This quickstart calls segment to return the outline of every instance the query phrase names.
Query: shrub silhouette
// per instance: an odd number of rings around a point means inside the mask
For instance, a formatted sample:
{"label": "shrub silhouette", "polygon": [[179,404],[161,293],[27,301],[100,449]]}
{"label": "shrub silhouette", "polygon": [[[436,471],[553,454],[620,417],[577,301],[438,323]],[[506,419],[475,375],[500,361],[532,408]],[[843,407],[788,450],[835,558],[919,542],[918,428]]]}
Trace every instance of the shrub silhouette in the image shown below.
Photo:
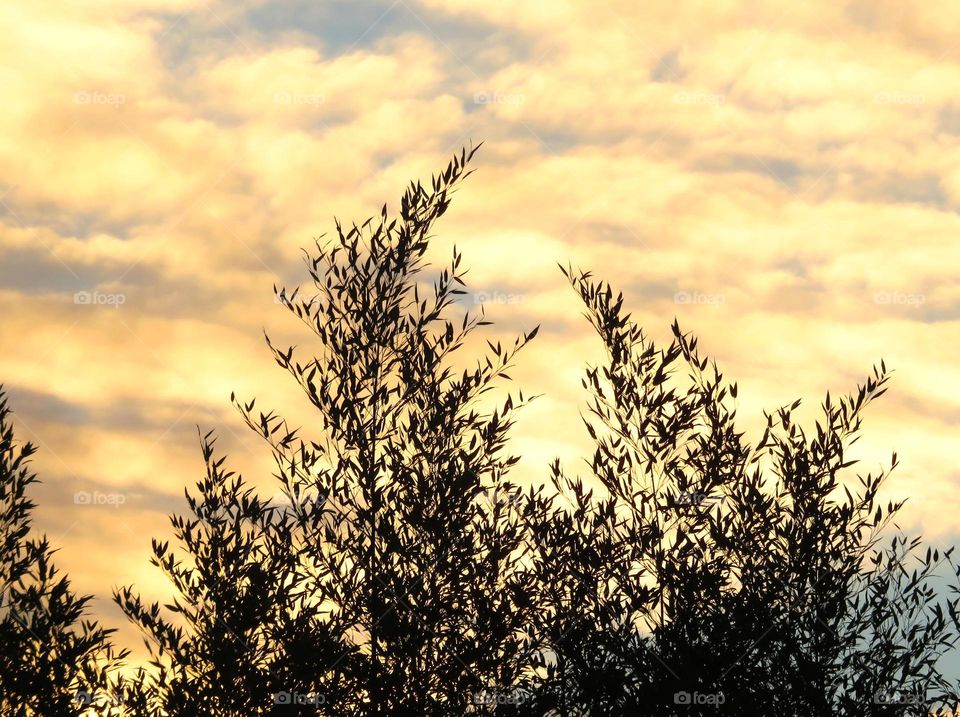
{"label": "shrub silhouette", "polygon": [[31,443],[19,444],[15,441],[10,411],[4,391],[0,385],[0,546],[2,550],[0,564],[0,715],[7,717],[65,717],[86,714],[90,706],[102,706],[101,715],[110,712],[110,671],[126,654],[112,651],[109,639],[112,630],[104,629],[86,616],[90,596],[80,596],[72,591],[69,580],[56,569],[52,559],[54,551],[46,537],[31,537],[32,512],[35,505],[28,497],[28,489],[38,479],[28,466],[36,448]]}
{"label": "shrub silhouette", "polygon": [[552,467],[552,485],[563,498],[533,513],[540,610],[537,629],[551,648],[542,656],[536,713],[608,715],[643,714],[922,715],[931,708],[956,709],[958,688],[939,671],[935,660],[958,640],[957,597],[939,598],[934,590],[940,561],[957,571],[950,552],[921,551],[919,541],[895,535],[888,548],[879,547],[879,535],[903,503],[877,505],[877,493],[889,471],[851,477],[847,448],[857,439],[863,407],[884,393],[888,377],[883,363],[852,396],[823,401],[823,417],[809,436],[792,416],[800,401],[768,415],[764,436],[752,448],[735,426],[737,384],[725,382],[715,363],[699,356],[696,341],[673,324],[673,341],[664,349],[648,339],[623,308],[623,297],[588,274],[566,271],[607,351],[606,363],[588,369],[583,383],[591,398],[585,424],[595,444],[590,481],[566,475],[557,462]]}
{"label": "shrub silhouette", "polygon": [[178,591],[178,596],[170,605],[145,604],[130,586],[115,593],[116,602],[147,636],[153,670],[139,674],[125,700],[135,714],[182,716],[203,714],[227,717],[263,714],[316,714],[310,702],[300,704],[289,699],[294,688],[299,695],[336,694],[349,688],[341,673],[327,674],[327,669],[345,650],[317,617],[312,597],[294,567],[298,556],[289,552],[292,517],[255,495],[235,473],[223,470],[224,458],[215,459],[212,433],[200,438],[207,475],[196,485],[197,495],[187,494],[191,517],[173,516],[171,521],[180,550],[170,548],[169,542],[153,541],[153,564],[160,568]]}
{"label": "shrub silhouette", "polygon": [[769,414],[763,436],[751,442],[737,426],[736,389],[674,321],[672,340],[663,348],[647,338],[608,283],[565,269],[607,351],[604,363],[587,369],[582,385],[591,395],[585,425],[595,444],[588,477],[570,475],[555,461],[545,484],[522,489],[507,477],[517,458],[506,449],[514,417],[530,396],[494,393],[518,353],[538,333],[535,328],[506,346],[490,341],[478,359],[458,368],[453,358],[491,322],[459,302],[466,292],[460,252],[438,271],[425,262],[435,223],[445,213],[476,149],[460,152],[428,186],[409,184],[394,217],[386,209],[359,226],[336,224],[336,236],[305,254],[312,290],[274,290],[281,303],[310,330],[313,351],[268,345],[275,360],[297,383],[318,419],[305,429],[292,428],[280,413],[231,397],[248,427],[264,439],[275,460],[278,498],[264,499],[217,455],[212,432],[200,437],[206,472],[187,495],[187,514],[172,516],[173,541],[153,540],[153,560],[176,592],[170,604],[147,603],[132,585],[115,591],[115,601],[144,634],[152,663],[129,679],[109,679],[117,660],[106,630],[81,618],[89,597],[75,597],[52,569],[46,540],[29,540],[29,445],[16,449],[5,403],[0,396],[0,512],[4,600],[0,620],[0,715],[78,715],[85,710],[74,695],[114,693],[87,713],[166,717],[280,715],[347,717],[498,715],[537,717],[668,715],[920,715],[957,710],[958,686],[944,676],[937,659],[960,639],[957,591],[938,590],[941,573],[959,574],[951,550],[941,553],[890,529],[902,502],[881,505],[877,496],[890,470],[857,475],[848,449],[858,439],[863,409],[886,390],[889,375],[882,363],[851,396],[824,399],[821,418],[806,430],[794,417],[799,401]]}
{"label": "shrub silhouette", "polygon": [[[176,535],[192,562],[181,568],[165,543],[154,543],[155,559],[177,588],[180,598],[171,608],[189,620],[186,632],[172,626],[158,605],[144,606],[129,588],[117,596],[122,607],[146,632],[164,660],[160,678],[146,681],[152,707],[170,714],[256,715],[295,708],[298,699],[307,701],[302,713],[340,715],[447,715],[490,712],[521,679],[528,638],[523,633],[531,591],[521,563],[527,545],[518,489],[505,478],[516,458],[502,452],[514,411],[526,401],[522,394],[482,410],[478,402],[504,375],[517,351],[536,334],[536,328],[506,348],[494,343],[473,370],[454,371],[450,358],[473,332],[487,324],[482,314],[457,312],[456,298],[465,293],[460,254],[454,249],[449,266],[424,282],[424,258],[433,224],[446,210],[475,150],[457,155],[427,189],[417,182],[406,189],[396,219],[386,213],[346,230],[338,222],[334,239],[306,257],[315,294],[277,291],[281,303],[313,331],[319,353],[304,360],[266,340],[278,364],[293,376],[318,414],[315,434],[301,438],[276,412],[256,413],[255,402],[234,401],[250,427],[270,443],[285,505],[265,505],[214,462],[209,444],[204,448],[209,470],[198,499],[189,498],[193,519],[174,519]],[[282,710],[273,696],[282,694],[291,703]]]}

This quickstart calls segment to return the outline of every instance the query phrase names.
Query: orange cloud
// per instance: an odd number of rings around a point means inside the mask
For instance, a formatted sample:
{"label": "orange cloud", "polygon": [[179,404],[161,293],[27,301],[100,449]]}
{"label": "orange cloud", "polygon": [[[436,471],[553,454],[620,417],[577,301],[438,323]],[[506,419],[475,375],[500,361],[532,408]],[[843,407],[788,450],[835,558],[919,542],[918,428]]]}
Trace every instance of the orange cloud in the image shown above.
{"label": "orange cloud", "polygon": [[[0,10],[8,33],[0,54],[0,79],[6,89],[0,139],[0,379],[23,398],[22,432],[44,444],[38,467],[53,480],[39,511],[40,525],[67,529],[62,566],[79,577],[82,590],[135,581],[162,597],[163,583],[147,575],[148,532],[163,533],[167,513],[200,468],[192,427],[221,428],[238,470],[267,482],[270,458],[240,424],[226,401],[232,389],[309,423],[310,411],[262,347],[262,328],[293,344],[309,340],[274,301],[271,286],[304,282],[300,247],[333,228],[332,216],[361,221],[398,198],[407,180],[425,177],[463,144],[486,139],[477,168],[440,224],[432,261],[442,264],[455,244],[465,253],[472,300],[484,299],[502,337],[545,323],[513,375],[526,392],[544,393],[517,424],[518,477],[537,481],[554,455],[574,467],[589,448],[579,422],[579,371],[600,349],[555,264],[573,262],[622,287],[637,320],[663,340],[675,315],[741,384],[740,413],[751,427],[760,426],[762,411],[804,397],[812,413],[824,391],[848,391],[880,357],[897,369],[891,392],[870,410],[861,452],[865,465],[878,465],[896,447],[903,462],[890,493],[915,495],[907,519],[935,540],[956,534],[957,474],[953,467],[960,385],[960,291],[957,287],[960,110],[954,106],[960,79],[950,19],[960,12],[952,3],[759,4],[695,1],[651,4],[450,0],[355,5],[370,12],[370,27],[302,20],[277,30],[253,11],[282,15],[290,3],[91,0],[65,8],[42,2]],[[74,484],[137,495],[120,512],[78,507],[60,494]],[[144,535],[128,541],[121,521]]]}

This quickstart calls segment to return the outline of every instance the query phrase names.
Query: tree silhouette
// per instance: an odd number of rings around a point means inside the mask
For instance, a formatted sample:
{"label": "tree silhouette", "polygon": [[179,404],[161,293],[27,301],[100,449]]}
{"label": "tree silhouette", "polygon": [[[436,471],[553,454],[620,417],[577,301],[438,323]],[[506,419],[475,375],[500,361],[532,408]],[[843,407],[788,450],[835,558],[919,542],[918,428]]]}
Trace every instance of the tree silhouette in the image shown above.
{"label": "tree silhouette", "polygon": [[[304,360],[266,340],[278,364],[293,376],[318,414],[319,421],[304,438],[275,412],[256,413],[255,402],[234,401],[250,427],[270,443],[284,505],[266,505],[220,469],[205,444],[208,472],[199,500],[190,499],[194,520],[175,519],[174,528],[192,562],[183,568],[169,555],[166,543],[154,545],[155,560],[173,582],[183,601],[168,607],[188,620],[185,630],[172,626],[158,605],[144,606],[129,588],[117,596],[122,607],[145,630],[163,658],[159,679],[147,680],[153,707],[167,714],[271,714],[279,697],[316,715],[454,715],[505,712],[501,705],[519,702],[530,636],[524,632],[532,606],[530,580],[522,565],[527,545],[519,489],[505,478],[516,459],[502,452],[515,410],[529,399],[509,396],[498,404],[482,403],[536,328],[507,347],[489,342],[489,352],[472,368],[456,370],[452,358],[472,333],[490,322],[456,304],[465,280],[456,248],[448,267],[425,279],[431,228],[444,212],[476,149],[461,152],[428,187],[412,183],[403,196],[398,217],[390,218],[385,206],[379,216],[347,229],[337,222],[335,238],[306,256],[315,294],[279,291],[280,300],[316,337],[317,354]],[[255,606],[238,617],[238,608],[252,600]]]}
{"label": "tree silhouette", "polygon": [[115,601],[147,637],[153,672],[140,672],[126,701],[138,715],[241,717],[245,715],[316,714],[315,706],[308,699],[300,703],[289,699],[291,691],[304,696],[350,694],[341,671],[329,674],[327,669],[345,650],[318,619],[313,599],[295,569],[297,556],[289,552],[292,517],[280,508],[260,499],[235,473],[223,470],[225,459],[214,457],[214,441],[209,433],[200,439],[207,475],[196,484],[197,495],[186,494],[192,517],[172,516],[171,521],[180,550],[170,548],[169,542],[153,541],[153,564],[159,567],[176,588],[179,597],[162,609],[159,603],[145,604],[131,586],[116,592]]}
{"label": "tree silhouette", "polygon": [[886,391],[889,376],[883,363],[850,395],[824,398],[820,419],[806,429],[795,417],[799,401],[771,412],[761,438],[749,442],[736,420],[737,389],[674,322],[672,340],[663,348],[645,336],[610,285],[565,269],[607,351],[604,362],[587,370],[582,384],[591,396],[584,422],[595,444],[588,477],[570,475],[555,461],[546,485],[522,489],[507,477],[517,458],[506,449],[516,412],[530,397],[495,392],[536,328],[505,345],[488,339],[478,358],[466,359],[490,322],[459,299],[467,293],[460,252],[437,270],[427,262],[433,232],[476,151],[464,149],[427,185],[409,184],[393,217],[384,209],[362,225],[336,225],[336,235],[305,254],[312,290],[274,290],[283,306],[311,331],[308,350],[268,345],[274,359],[298,384],[317,421],[295,429],[277,412],[231,397],[247,426],[264,439],[275,461],[276,496],[266,500],[217,456],[212,432],[200,437],[205,474],[186,495],[187,514],[171,516],[174,541],[153,540],[153,560],[176,592],[171,603],[146,602],[132,585],[115,591],[115,600],[146,637],[151,664],[127,679],[110,678],[117,661],[106,630],[82,618],[89,597],[76,597],[52,567],[47,540],[30,540],[29,460],[34,448],[16,446],[0,391],[0,532],[4,543],[0,624],[0,717],[87,714],[168,717],[273,715],[595,717],[696,714],[875,717],[954,713],[960,687],[945,677],[938,659],[960,639],[957,586],[941,589],[942,574],[960,575],[951,550],[941,553],[893,529],[902,502],[880,505],[880,490],[897,461],[877,473],[858,474],[849,450],[860,434],[863,410]]}
{"label": "tree silhouette", "polygon": [[939,670],[936,659],[958,639],[957,594],[941,599],[935,590],[938,565],[944,561],[956,576],[950,552],[922,551],[920,542],[895,535],[889,548],[880,548],[878,538],[902,504],[877,505],[877,493],[889,471],[851,477],[847,448],[858,438],[862,408],[885,391],[888,376],[882,364],[852,396],[823,401],[823,417],[810,435],[792,418],[799,402],[770,414],[764,436],[752,448],[735,426],[737,385],[725,382],[715,363],[699,356],[696,340],[673,326],[673,341],[665,348],[656,347],[623,309],[623,297],[588,274],[566,270],[608,352],[604,365],[587,369],[584,385],[592,394],[585,426],[596,443],[589,480],[567,476],[555,462],[551,481],[560,497],[546,512],[532,511],[541,611],[537,629],[551,649],[541,656],[542,683],[537,691],[537,709],[560,715],[686,714],[869,715],[918,715],[957,707],[957,688]]}
{"label": "tree silhouette", "polygon": [[6,395],[0,385],[0,543],[2,558],[0,562],[0,714],[4,717],[64,717],[88,714],[91,708],[100,707],[99,715],[113,712],[110,688],[110,672],[126,654],[113,652],[109,637],[111,632],[85,617],[91,596],[80,596],[72,591],[69,580],[56,569],[52,559],[54,551],[46,537],[31,537],[32,512],[35,506],[28,496],[28,490],[38,479],[28,466],[36,448],[30,443],[18,444],[15,439]]}

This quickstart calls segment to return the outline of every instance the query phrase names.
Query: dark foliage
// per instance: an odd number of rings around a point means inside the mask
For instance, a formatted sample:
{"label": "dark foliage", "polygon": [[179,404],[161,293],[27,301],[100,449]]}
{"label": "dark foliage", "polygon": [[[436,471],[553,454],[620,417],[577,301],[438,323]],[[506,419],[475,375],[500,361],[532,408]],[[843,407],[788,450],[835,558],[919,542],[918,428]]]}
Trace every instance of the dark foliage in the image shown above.
{"label": "dark foliage", "polygon": [[480,402],[535,330],[506,348],[497,343],[473,369],[456,372],[450,359],[471,333],[489,323],[480,315],[458,312],[456,301],[464,286],[460,253],[426,283],[424,258],[433,222],[443,214],[473,152],[463,152],[427,188],[413,183],[403,196],[398,217],[380,216],[346,230],[338,224],[336,237],[306,258],[314,292],[279,292],[283,304],[315,334],[318,355],[303,359],[269,344],[277,363],[292,374],[319,415],[312,435],[303,438],[275,413],[255,413],[255,401],[237,404],[250,427],[270,443],[285,499],[280,506],[264,505],[236,479],[221,474],[207,445],[208,477],[190,503],[194,519],[173,521],[177,536],[191,560],[181,567],[164,543],[154,545],[155,561],[173,581],[183,601],[168,607],[189,621],[185,631],[171,626],[158,605],[145,606],[128,590],[117,597],[159,650],[160,678],[148,683],[154,706],[169,714],[272,715],[278,697],[313,713],[336,715],[455,715],[491,712],[501,695],[519,682],[527,640],[522,631],[529,606],[521,562],[526,545],[518,489],[505,478],[516,458],[502,453],[514,411],[526,400],[522,395],[482,409]]}
{"label": "dark foliage", "polygon": [[140,676],[126,701],[136,714],[177,716],[214,715],[225,717],[276,714],[304,715],[317,713],[311,704],[297,705],[283,698],[294,686],[299,694],[339,694],[348,688],[341,674],[326,675],[327,667],[339,657],[343,648],[318,618],[313,598],[296,572],[297,556],[290,551],[293,517],[260,499],[234,473],[223,470],[224,458],[215,459],[212,437],[208,433],[201,441],[207,476],[196,485],[198,496],[186,494],[192,517],[173,516],[172,525],[181,551],[172,550],[167,542],[153,541],[153,563],[161,569],[179,593],[169,605],[145,604],[131,587],[118,591],[115,599],[127,615],[144,631],[151,652],[153,671]]}
{"label": "dark foliage", "polygon": [[31,443],[19,444],[15,441],[10,411],[4,392],[0,386],[0,557],[0,714],[4,717],[65,717],[86,714],[89,706],[103,706],[102,715],[109,711],[109,671],[125,654],[115,654],[108,643],[111,630],[102,629],[94,620],[84,619],[91,597],[74,594],[68,579],[57,570],[52,559],[54,551],[46,537],[32,536],[31,520],[34,503],[28,498],[28,490],[37,480],[28,465],[36,449]]}
{"label": "dark foliage", "polygon": [[770,413],[761,438],[747,441],[736,418],[737,389],[676,325],[666,347],[651,342],[623,308],[623,297],[588,274],[565,270],[606,350],[606,361],[587,370],[582,384],[591,396],[584,422],[595,446],[587,477],[571,476],[555,461],[546,485],[520,489],[507,476],[517,459],[505,449],[516,411],[530,399],[493,392],[536,329],[503,346],[490,340],[478,359],[455,361],[490,322],[462,304],[466,278],[458,250],[439,270],[426,263],[434,223],[445,213],[475,151],[463,151],[427,186],[410,184],[394,217],[385,209],[362,225],[336,226],[336,235],[305,255],[312,289],[276,293],[283,306],[309,329],[309,348],[278,348],[267,338],[272,357],[298,384],[316,420],[301,430],[251,401],[232,399],[248,426],[265,440],[276,463],[274,499],[265,499],[215,455],[212,433],[200,438],[207,473],[186,496],[188,513],[171,517],[174,542],[153,540],[153,561],[175,589],[171,604],[146,603],[132,586],[115,592],[115,600],[144,634],[152,664],[129,680],[108,680],[109,632],[80,619],[88,598],[76,598],[50,565],[47,542],[29,540],[29,444],[17,451],[0,397],[0,524],[4,541],[0,679],[2,715],[79,715],[75,693],[113,694],[95,713],[161,717],[280,715],[455,717],[473,714],[530,717],[681,715],[911,716],[956,710],[959,688],[942,674],[937,660],[960,639],[957,590],[937,583],[959,575],[951,550],[943,554],[899,533],[892,520],[903,503],[880,504],[880,490],[891,469],[858,475],[850,454],[866,406],[885,392],[889,374],[882,363],[852,395],[823,400],[821,417],[805,428],[796,417],[799,401]]}
{"label": "dark foliage", "polygon": [[897,536],[885,550],[877,540],[902,503],[877,505],[877,493],[888,472],[853,476],[847,449],[857,439],[863,407],[886,391],[887,373],[882,364],[852,396],[823,401],[822,416],[809,434],[792,417],[800,401],[768,415],[764,436],[752,447],[735,428],[737,385],[725,382],[715,364],[699,356],[697,342],[674,325],[672,343],[662,349],[649,340],[622,307],[623,297],[585,274],[566,271],[607,351],[605,364],[587,369],[584,386],[592,395],[585,426],[596,443],[589,480],[568,476],[555,463],[551,480],[562,500],[542,504],[534,527],[540,611],[537,630],[550,644],[540,663],[545,678],[537,694],[538,714],[552,707],[558,715],[688,714],[775,715],[917,715],[957,706],[957,688],[938,671],[936,658],[958,640],[956,589],[946,598],[935,593],[938,566],[945,564],[953,578],[958,569],[949,552],[921,551],[919,541]]}

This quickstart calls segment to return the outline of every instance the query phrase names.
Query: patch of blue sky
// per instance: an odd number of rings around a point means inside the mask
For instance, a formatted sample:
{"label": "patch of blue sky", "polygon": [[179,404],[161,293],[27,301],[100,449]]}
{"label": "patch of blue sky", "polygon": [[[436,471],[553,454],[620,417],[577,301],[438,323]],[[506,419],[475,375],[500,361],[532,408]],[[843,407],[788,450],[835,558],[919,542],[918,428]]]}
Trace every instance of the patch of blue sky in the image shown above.
{"label": "patch of blue sky", "polygon": [[530,51],[530,42],[515,32],[471,18],[451,15],[402,0],[330,0],[318,3],[313,0],[287,0],[260,5],[252,9],[245,19],[266,42],[290,34],[299,34],[317,39],[325,55],[339,55],[359,49],[369,49],[386,39],[409,33],[422,35],[447,49],[455,61],[461,61],[481,73],[491,60],[485,60],[486,51],[494,47],[505,50],[507,55],[516,60],[524,59]]}

